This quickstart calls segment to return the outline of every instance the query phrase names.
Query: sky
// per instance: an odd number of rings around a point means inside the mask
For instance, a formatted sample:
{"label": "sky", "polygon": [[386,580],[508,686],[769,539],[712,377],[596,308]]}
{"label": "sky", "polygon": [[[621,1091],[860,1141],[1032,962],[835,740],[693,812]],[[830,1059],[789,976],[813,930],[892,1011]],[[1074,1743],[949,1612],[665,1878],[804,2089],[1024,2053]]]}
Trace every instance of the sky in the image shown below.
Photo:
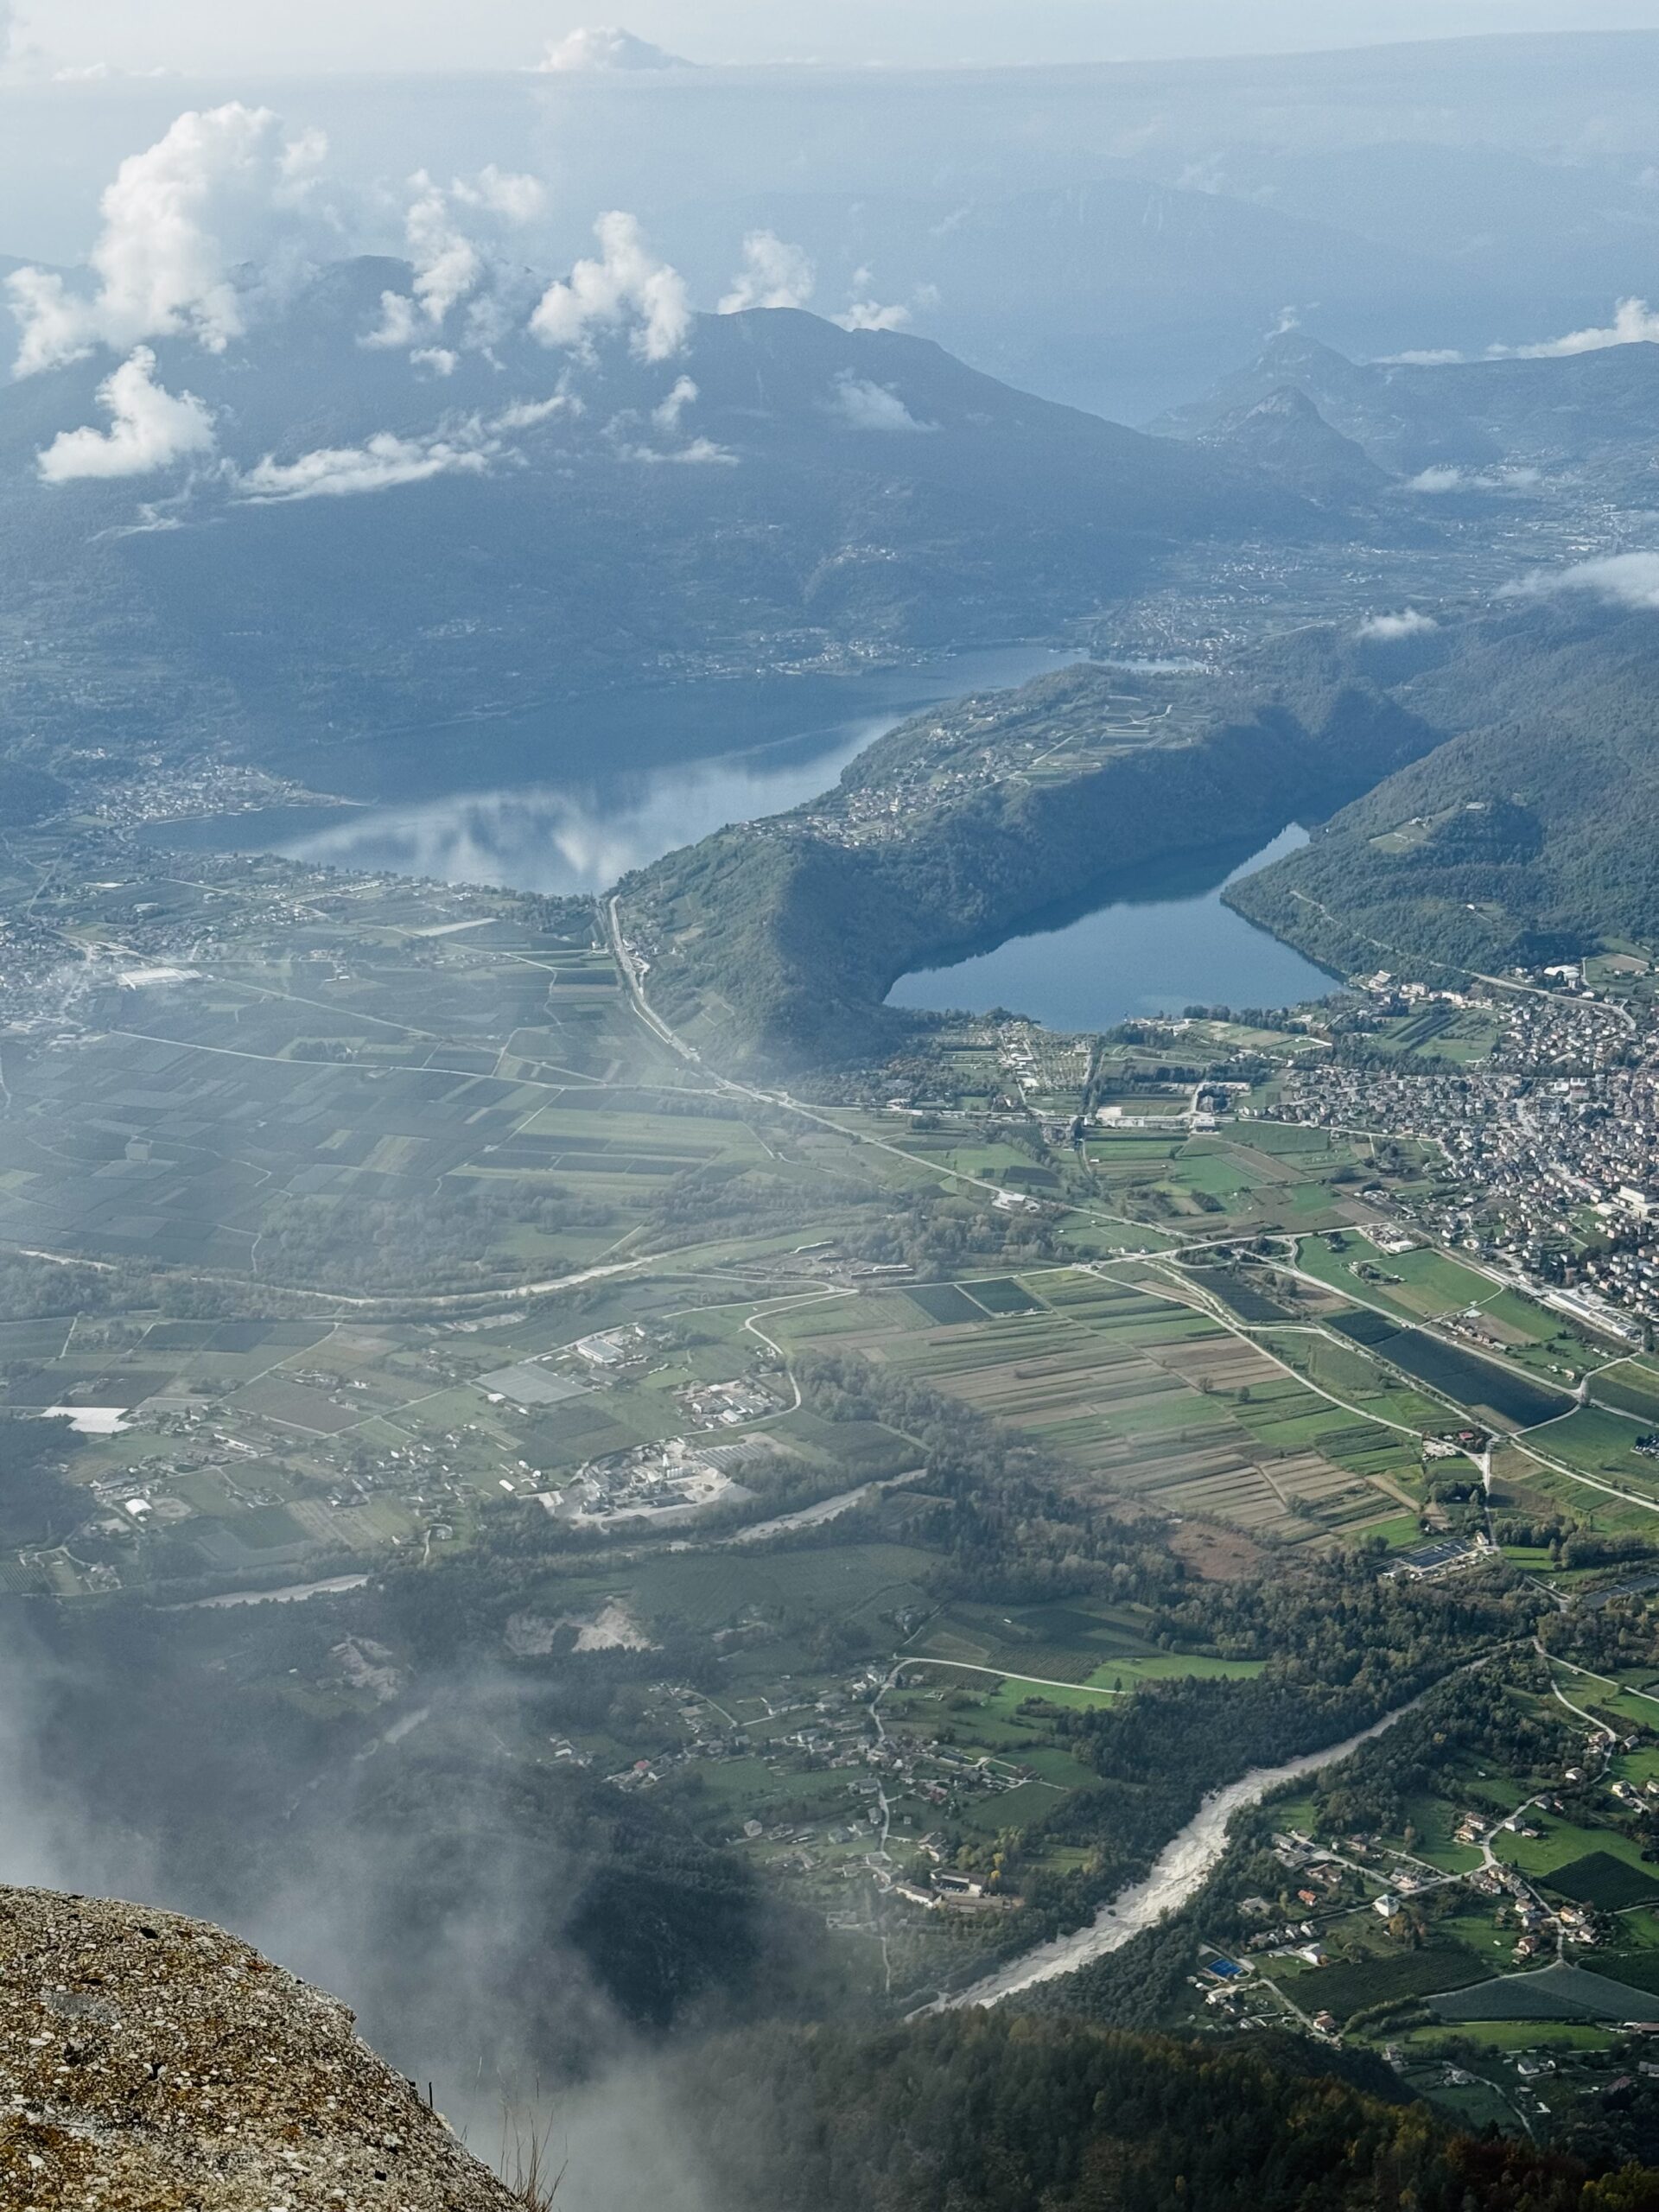
{"label": "sky", "polygon": [[1659,28],[1659,0],[472,0],[464,10],[439,0],[0,0],[0,25],[10,12],[16,43],[41,71],[202,72],[531,67],[549,45],[588,25],[620,23],[639,37],[702,63],[815,61],[842,66],[1095,61],[1277,51],[1485,33]]}

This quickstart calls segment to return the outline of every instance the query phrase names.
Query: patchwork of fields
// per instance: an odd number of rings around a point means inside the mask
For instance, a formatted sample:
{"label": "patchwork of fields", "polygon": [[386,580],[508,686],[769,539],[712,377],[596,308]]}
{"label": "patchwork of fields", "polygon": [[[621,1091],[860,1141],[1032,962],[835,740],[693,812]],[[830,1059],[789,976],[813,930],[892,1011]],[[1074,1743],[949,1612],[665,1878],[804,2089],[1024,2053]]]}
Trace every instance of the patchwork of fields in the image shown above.
{"label": "patchwork of fields", "polygon": [[982,1412],[1033,1433],[1091,1481],[1179,1516],[1215,1519],[1246,1533],[1307,1542],[1354,1535],[1413,1509],[1419,1461],[1417,1440],[1319,1396],[1265,1351],[1223,1328],[1166,1284],[1156,1289],[1103,1274],[1067,1269],[1022,1276],[1017,1287],[1027,1310],[1011,1313],[1007,1288],[992,1284],[997,1311],[985,1311],[984,1284],[966,1279],[948,1305],[933,1287],[844,1303],[826,1331],[810,1308],[784,1323],[791,1341],[807,1348],[854,1351],[959,1396]]}

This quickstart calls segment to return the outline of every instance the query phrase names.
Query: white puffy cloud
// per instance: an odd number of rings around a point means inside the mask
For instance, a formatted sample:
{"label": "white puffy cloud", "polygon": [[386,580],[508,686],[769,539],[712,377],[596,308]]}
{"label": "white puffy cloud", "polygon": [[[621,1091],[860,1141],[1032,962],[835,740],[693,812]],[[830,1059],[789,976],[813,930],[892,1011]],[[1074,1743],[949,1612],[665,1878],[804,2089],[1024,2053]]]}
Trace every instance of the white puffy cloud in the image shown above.
{"label": "white puffy cloud", "polygon": [[85,355],[100,344],[124,353],[146,340],[188,332],[209,351],[219,351],[244,331],[246,299],[237,272],[252,262],[273,282],[326,147],[315,133],[289,139],[274,112],[233,103],[213,110],[186,111],[152,147],[124,161],[99,202],[104,225],[90,257],[94,283],[87,291],[71,290],[60,276],[31,267],[15,272],[6,288],[22,334],[15,373],[24,376]]}
{"label": "white puffy cloud", "polygon": [[718,311],[723,315],[755,309],[803,308],[811,298],[817,283],[814,264],[803,249],[783,240],[770,230],[761,229],[749,232],[743,239],[743,267],[733,279],[730,290],[719,301]]}
{"label": "white puffy cloud", "polygon": [[692,66],[681,58],[618,27],[594,27],[575,29],[561,41],[549,42],[541,71],[557,73],[583,73],[666,70]]}
{"label": "white puffy cloud", "polygon": [[665,360],[681,349],[691,327],[691,309],[685,283],[677,270],[656,257],[646,245],[636,218],[616,210],[601,216],[594,226],[603,257],[578,261],[569,279],[550,284],[532,314],[530,328],[544,345],[587,351],[595,331],[632,322],[631,349],[645,360]]}
{"label": "white puffy cloud", "polygon": [[900,302],[883,306],[873,302],[854,302],[844,311],[832,319],[842,328],[849,331],[899,331],[907,327],[912,319],[911,309]]}
{"label": "white puffy cloud", "polygon": [[1505,596],[1543,596],[1563,591],[1586,591],[1612,604],[1659,611],[1659,551],[1635,551],[1577,563],[1558,571],[1541,571],[1506,588]]}
{"label": "white puffy cloud", "polygon": [[422,482],[446,474],[484,474],[499,448],[474,426],[456,433],[409,438],[382,431],[356,447],[319,448],[291,462],[279,462],[269,456],[237,479],[237,496],[243,500],[263,504],[289,503],[321,496],[340,497],[372,493]]}
{"label": "white puffy cloud", "polygon": [[454,213],[456,205],[505,226],[520,226],[539,216],[545,204],[544,188],[536,177],[503,172],[492,164],[472,179],[456,178],[446,191],[423,169],[410,179],[412,197],[405,216],[405,238],[414,272],[412,296],[389,289],[381,294],[381,321],[362,343],[379,349],[412,346],[442,329],[452,310],[476,292],[490,272],[486,253]]}
{"label": "white puffy cloud", "polygon": [[1488,349],[1491,358],[1539,359],[1562,358],[1633,343],[1659,343],[1659,315],[1643,300],[1631,296],[1617,302],[1611,324],[1584,328],[1552,340],[1521,346],[1495,346]]}
{"label": "white puffy cloud", "polygon": [[886,432],[920,433],[937,430],[939,425],[924,423],[912,416],[898,392],[844,370],[836,378],[831,404],[832,411],[856,429]]}
{"label": "white puffy cloud", "polygon": [[56,485],[87,479],[123,479],[150,474],[185,459],[204,457],[215,448],[213,412],[191,393],[171,394],[155,381],[156,357],[149,348],[140,346],[99,386],[98,400],[112,418],[107,432],[90,426],[60,433],[37,458],[37,472],[45,481]]}
{"label": "white puffy cloud", "polygon": [[1357,626],[1355,635],[1363,639],[1388,642],[1435,632],[1440,627],[1436,619],[1414,608],[1408,607],[1396,613],[1368,614]]}
{"label": "white puffy cloud", "polygon": [[874,274],[867,266],[855,270],[851,283],[852,296],[848,308],[830,319],[848,331],[897,331],[908,327],[915,313],[926,311],[938,306],[940,296],[937,287],[927,283],[917,288],[908,302],[884,303],[876,299]]}
{"label": "white puffy cloud", "polygon": [[542,181],[531,175],[503,171],[491,162],[471,179],[455,179],[450,188],[455,199],[468,207],[482,209],[511,225],[524,226],[535,220],[545,211],[547,197]]}

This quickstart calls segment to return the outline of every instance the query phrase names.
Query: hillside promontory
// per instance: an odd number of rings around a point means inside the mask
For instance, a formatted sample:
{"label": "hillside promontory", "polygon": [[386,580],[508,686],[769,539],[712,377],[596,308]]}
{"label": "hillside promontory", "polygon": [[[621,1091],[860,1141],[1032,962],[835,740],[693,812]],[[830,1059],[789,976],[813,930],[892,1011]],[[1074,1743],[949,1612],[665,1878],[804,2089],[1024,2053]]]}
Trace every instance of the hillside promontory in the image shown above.
{"label": "hillside promontory", "polygon": [[866,1060],[897,1042],[906,1020],[882,1004],[899,976],[1027,926],[1071,901],[1107,897],[1126,872],[1205,854],[1240,859],[1294,819],[1318,820],[1434,745],[1441,735],[1337,652],[1298,661],[1291,681],[1222,683],[1211,677],[1153,677],[1084,664],[1013,691],[969,698],[912,719],[853,761],[833,791],[789,813],[727,829],[623,880],[618,895],[623,927],[645,961],[652,1005],[682,1033],[735,1062],[803,1067]]}

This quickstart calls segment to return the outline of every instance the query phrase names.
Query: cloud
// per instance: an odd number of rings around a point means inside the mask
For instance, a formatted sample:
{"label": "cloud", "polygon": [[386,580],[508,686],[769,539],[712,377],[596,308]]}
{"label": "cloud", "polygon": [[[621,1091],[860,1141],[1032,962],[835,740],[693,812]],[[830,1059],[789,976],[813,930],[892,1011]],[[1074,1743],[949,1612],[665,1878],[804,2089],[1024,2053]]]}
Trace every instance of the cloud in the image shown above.
{"label": "cloud", "polygon": [[683,58],[618,27],[594,27],[575,29],[561,41],[550,41],[540,70],[547,73],[595,73],[671,70],[693,66]]}
{"label": "cloud", "polygon": [[1404,490],[1427,495],[1439,495],[1461,491],[1509,491],[1530,489],[1541,481],[1541,471],[1530,467],[1513,467],[1470,470],[1456,465],[1444,464],[1428,467],[1406,482]]}
{"label": "cloud", "polygon": [[540,180],[531,175],[502,171],[491,162],[471,179],[456,179],[451,188],[454,196],[464,205],[486,211],[512,225],[523,226],[537,219],[545,211],[547,194]]}
{"label": "cloud", "polygon": [[1413,349],[1376,358],[1376,365],[1440,366],[1462,364],[1466,357],[1456,348]]}
{"label": "cloud", "polygon": [[1408,607],[1399,613],[1367,615],[1357,626],[1355,634],[1358,639],[1388,642],[1435,632],[1440,627],[1435,618]]}
{"label": "cloud", "polygon": [[666,435],[677,433],[683,410],[698,398],[698,387],[690,377],[683,376],[678,378],[667,397],[652,410],[652,421],[658,429]]}
{"label": "cloud", "polygon": [[140,346],[99,386],[98,400],[113,419],[107,433],[89,426],[60,433],[37,459],[37,471],[44,481],[56,485],[89,479],[126,479],[153,474],[184,459],[203,457],[214,451],[215,434],[212,411],[189,392],[174,396],[155,382],[156,357],[149,348]]}
{"label": "cloud", "polygon": [[1564,591],[1586,591],[1610,603],[1630,607],[1659,611],[1659,551],[1637,551],[1584,561],[1558,571],[1539,572],[1504,588],[1503,596],[1545,596]]}
{"label": "cloud", "polygon": [[318,497],[343,497],[373,493],[426,481],[445,474],[485,474],[499,447],[475,431],[435,435],[408,439],[390,432],[378,433],[359,446],[316,449],[289,463],[278,462],[270,455],[237,479],[237,497],[255,504],[286,504]]}
{"label": "cloud", "polygon": [[453,417],[428,435],[410,437],[384,430],[356,446],[318,448],[286,462],[270,455],[234,479],[235,497],[246,504],[286,504],[319,497],[343,497],[377,493],[453,474],[480,475],[499,461],[512,462],[521,456],[505,442],[511,435],[539,427],[559,416],[579,416],[583,410],[580,401],[561,391],[539,400],[515,402],[491,416]]}
{"label": "cloud", "polygon": [[378,349],[412,346],[442,329],[452,310],[476,292],[491,271],[485,252],[453,213],[456,205],[504,226],[518,226],[535,219],[545,207],[545,190],[535,176],[503,172],[492,163],[472,179],[456,178],[446,191],[423,169],[409,180],[413,196],[405,215],[405,237],[413,271],[412,296],[389,289],[381,294],[381,321],[361,342]]}
{"label": "cloud", "polygon": [[261,267],[264,284],[272,283],[284,232],[291,246],[295,216],[302,209],[326,145],[315,133],[289,139],[274,112],[232,103],[211,111],[187,111],[149,149],[125,159],[99,202],[104,226],[90,255],[95,285],[88,292],[71,291],[60,276],[32,267],[16,271],[6,288],[22,334],[15,373],[25,376],[83,356],[101,344],[124,353],[148,339],[188,333],[213,353],[243,334],[247,300],[238,273],[250,262]]}
{"label": "cloud", "polygon": [[649,465],[676,465],[738,467],[739,456],[728,448],[721,447],[706,436],[698,436],[682,448],[666,451],[639,444],[620,444],[617,457],[630,462]]}
{"label": "cloud", "polygon": [[547,346],[586,352],[595,330],[617,327],[632,320],[631,349],[643,359],[654,361],[668,359],[683,346],[691,325],[691,309],[684,282],[677,270],[655,257],[645,245],[636,218],[616,210],[601,216],[594,228],[602,248],[602,259],[578,261],[569,279],[550,284],[533,312],[529,327]]}
{"label": "cloud", "polygon": [[931,283],[918,288],[908,302],[881,303],[874,296],[874,277],[869,269],[861,267],[854,272],[852,282],[853,298],[846,309],[831,318],[842,328],[850,331],[897,331],[908,327],[915,313],[938,307],[940,295]]}
{"label": "cloud", "polygon": [[1491,358],[1536,359],[1562,358],[1635,343],[1659,343],[1659,315],[1641,298],[1632,297],[1618,300],[1611,325],[1584,328],[1552,340],[1522,346],[1494,346],[1487,350]]}
{"label": "cloud", "polygon": [[899,331],[907,327],[912,318],[910,308],[901,303],[880,305],[874,302],[858,302],[832,319],[843,329],[849,331]]}
{"label": "cloud", "polygon": [[732,280],[732,289],[720,300],[718,311],[723,315],[757,309],[804,308],[812,296],[816,282],[815,266],[803,249],[782,240],[772,231],[762,229],[748,232],[743,241],[744,267]]}
{"label": "cloud", "polygon": [[939,425],[918,421],[895,391],[843,370],[836,378],[831,404],[832,410],[852,427],[862,430],[913,433],[935,431]]}
{"label": "cloud", "polygon": [[580,398],[561,391],[542,400],[514,403],[495,416],[489,426],[493,432],[512,433],[540,426],[558,415],[566,414],[577,417],[586,410]]}
{"label": "cloud", "polygon": [[[704,435],[695,436],[683,445],[666,450],[634,437],[641,419],[631,410],[612,418],[604,433],[620,461],[647,465],[738,466],[738,455]],[[651,427],[660,438],[672,438],[681,435],[684,411],[698,399],[698,387],[689,376],[680,376],[664,399],[651,410]]]}

